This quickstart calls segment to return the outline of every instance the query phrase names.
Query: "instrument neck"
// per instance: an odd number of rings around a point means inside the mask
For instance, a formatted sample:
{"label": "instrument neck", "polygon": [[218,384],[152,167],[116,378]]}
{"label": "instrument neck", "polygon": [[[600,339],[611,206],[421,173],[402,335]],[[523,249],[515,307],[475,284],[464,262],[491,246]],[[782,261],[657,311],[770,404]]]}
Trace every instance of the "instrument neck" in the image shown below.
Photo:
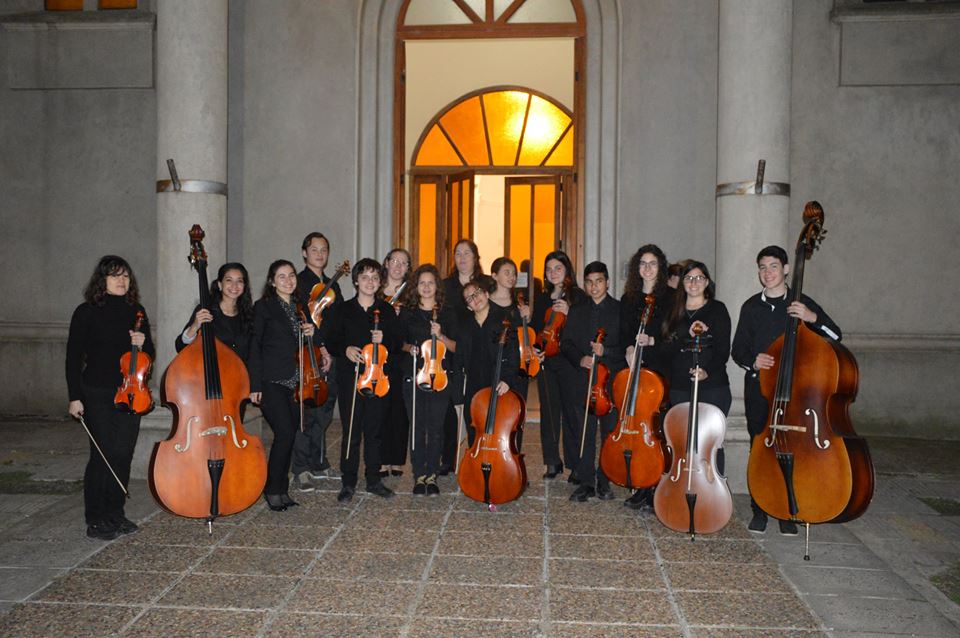
{"label": "instrument neck", "polygon": [[498,352],[491,387],[490,398],[485,425],[485,434],[492,434],[494,430],[495,419],[498,397],[497,386],[499,385],[502,369],[502,362],[504,347],[503,342],[498,346]]}
{"label": "instrument neck", "polygon": [[[205,392],[207,399],[222,399],[222,391],[216,349],[215,338],[212,321],[201,325],[200,330],[201,342],[203,353]],[[207,261],[201,261],[197,265],[200,307],[213,313],[214,309],[207,276]]]}

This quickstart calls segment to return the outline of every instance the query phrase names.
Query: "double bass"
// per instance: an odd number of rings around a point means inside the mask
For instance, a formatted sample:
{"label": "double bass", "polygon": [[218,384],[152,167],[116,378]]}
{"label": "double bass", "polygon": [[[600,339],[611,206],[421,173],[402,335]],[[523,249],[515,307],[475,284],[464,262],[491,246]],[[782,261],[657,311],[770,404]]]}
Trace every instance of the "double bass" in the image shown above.
{"label": "double bass", "polygon": [[[632,489],[642,489],[656,484],[665,470],[666,460],[662,442],[656,430],[656,426],[665,391],[665,385],[661,376],[648,368],[642,367],[643,346],[637,346],[634,351],[632,366],[618,372],[613,382],[613,397],[618,409],[618,421],[616,426],[605,438],[601,448],[600,465],[606,476],[615,484]],[[647,294],[637,336],[645,331],[655,306],[655,297]]]}
{"label": "double bass", "polygon": [[[146,414],[154,408],[154,402],[147,383],[151,371],[152,360],[149,355],[141,351],[140,346],[133,345],[130,352],[124,353],[120,359],[120,367],[124,377],[123,382],[116,392],[114,400],[115,407],[119,410],[140,415]],[[141,310],[137,310],[133,332],[139,332],[145,319],[145,313]]]}
{"label": "double bass", "polygon": [[726,426],[725,416],[717,406],[699,402],[699,354],[702,350],[702,327],[698,324],[694,329],[694,344],[687,350],[693,352],[695,360],[690,402],[681,403],[672,407],[665,416],[663,430],[673,459],[668,472],[663,474],[654,494],[654,510],[659,520],[667,527],[675,531],[689,533],[692,541],[699,534],[713,533],[722,529],[728,523],[733,511],[732,497],[725,478],[717,469],[717,453],[723,445]]}
{"label": "double bass", "polygon": [[[212,534],[212,522],[218,517],[238,513],[257,501],[264,488],[267,471],[266,458],[261,440],[245,431],[240,416],[240,403],[249,396],[249,377],[244,363],[232,349],[215,337],[212,323],[203,323],[200,329],[200,337],[184,348],[166,368],[162,385],[164,403],[174,412],[175,420],[170,437],[155,446],[150,467],[150,487],[159,503],[171,513],[190,518],[205,518]],[[190,230],[191,249],[190,260],[198,275],[201,308],[211,310],[212,304],[207,277],[207,257],[203,244],[204,232],[198,224]]]}
{"label": "double bass", "polygon": [[[852,521],[865,511],[872,497],[874,485],[874,470],[866,441],[855,433],[849,418],[849,405],[856,399],[859,377],[857,362],[851,352],[838,342],[822,338],[797,318],[789,316],[786,330],[767,351],[775,360],[774,368],[759,371],[761,391],[770,406],[766,427],[753,441],[749,457],[747,475],[750,492],[760,508],[775,518],[806,523],[809,541],[809,524]],[[806,204],[803,215],[804,226],[797,243],[788,304],[801,298],[805,263],[823,240],[824,211],[818,202],[812,201]]]}
{"label": "double bass", "polygon": [[511,501],[519,497],[528,482],[523,456],[519,451],[516,440],[517,433],[524,420],[525,408],[522,398],[511,389],[501,396],[495,391],[501,379],[503,353],[510,324],[509,320],[504,320],[500,338],[497,359],[490,387],[479,390],[471,400],[470,413],[473,426],[476,430],[474,445],[465,451],[459,466],[458,480],[461,491],[469,498],[487,504],[492,511],[493,506]]}

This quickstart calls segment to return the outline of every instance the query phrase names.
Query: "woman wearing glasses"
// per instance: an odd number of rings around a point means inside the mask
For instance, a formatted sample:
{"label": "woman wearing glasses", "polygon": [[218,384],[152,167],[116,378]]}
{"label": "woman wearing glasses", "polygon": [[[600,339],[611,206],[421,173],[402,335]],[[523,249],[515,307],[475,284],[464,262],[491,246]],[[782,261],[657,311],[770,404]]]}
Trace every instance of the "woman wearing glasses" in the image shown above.
{"label": "woman wearing glasses", "polygon": [[694,373],[694,353],[690,351],[694,335],[693,328],[698,325],[703,329],[702,343],[704,347],[699,354],[699,400],[717,406],[727,415],[731,405],[731,395],[726,367],[730,352],[731,334],[731,321],[725,305],[715,298],[715,288],[707,268],[702,262],[692,261],[683,269],[675,303],[666,321],[663,332],[662,355],[669,382],[670,405],[690,401],[690,382]]}
{"label": "woman wearing glasses", "polygon": [[[406,462],[409,428],[409,423],[402,394],[404,371],[400,356],[388,359],[386,367],[391,389],[387,397],[387,413],[385,422],[381,431],[381,457],[380,476],[384,477],[388,475],[401,476]],[[400,295],[396,295],[407,280],[411,271],[411,255],[403,248],[394,248],[387,255],[383,262],[384,282],[381,292],[382,298],[389,303],[396,298],[393,304],[394,310],[399,315],[409,284]]]}

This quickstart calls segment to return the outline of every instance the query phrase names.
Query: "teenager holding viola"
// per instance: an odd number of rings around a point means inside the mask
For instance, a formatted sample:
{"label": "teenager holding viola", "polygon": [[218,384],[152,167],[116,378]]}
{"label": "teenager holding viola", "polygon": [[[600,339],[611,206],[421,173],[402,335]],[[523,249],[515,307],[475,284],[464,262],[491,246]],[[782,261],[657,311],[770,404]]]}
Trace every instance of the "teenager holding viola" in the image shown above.
{"label": "teenager holding viola", "polygon": [[[409,374],[409,366],[402,366],[401,356],[388,361],[386,368],[390,380],[391,388],[387,398],[388,402],[387,415],[381,430],[381,457],[380,476],[384,477],[388,475],[401,476],[406,462],[409,433],[409,420],[405,406],[403,392],[404,377]],[[385,280],[379,296],[388,302],[396,296],[406,282],[407,284],[393,305],[395,314],[399,317],[407,301],[412,283],[407,283],[410,278],[411,264],[411,255],[403,248],[394,248],[388,253],[383,262]]]}
{"label": "teenager holding viola", "polygon": [[[399,357],[397,368],[403,370],[402,385],[390,390],[399,393],[402,388],[408,418],[413,430],[411,457],[414,480],[413,495],[438,495],[437,475],[443,444],[443,426],[450,400],[451,389],[449,381],[443,390],[422,389],[415,382],[412,357],[417,357],[417,369],[424,364],[424,354],[420,348],[434,337],[446,348],[446,359],[436,362],[437,366],[449,367],[449,363],[457,349],[456,335],[457,323],[455,314],[445,303],[439,272],[433,264],[424,264],[414,270],[399,321],[403,328],[403,356]],[[413,392],[416,393],[416,413],[413,414]]]}
{"label": "teenager holding viola", "polygon": [[[386,498],[393,496],[393,492],[383,484],[379,475],[381,426],[387,410],[387,397],[363,396],[357,392],[355,372],[364,362],[363,349],[367,344],[382,345],[388,350],[388,360],[399,353],[402,337],[399,321],[392,307],[377,296],[381,286],[382,275],[380,262],[365,257],[354,264],[351,275],[356,295],[336,308],[323,322],[323,337],[330,354],[336,357],[339,409],[343,429],[340,462],[342,487],[336,499],[342,503],[351,501],[355,493],[358,479],[360,446],[362,441],[367,492]],[[379,315],[379,328],[374,330],[375,312]]]}
{"label": "teenager holding viola", "polygon": [[138,312],[145,312],[140,304],[137,281],[129,264],[122,257],[107,255],[100,259],[84,290],[84,302],[75,309],[71,319],[67,344],[65,367],[69,398],[68,410],[71,416],[84,421],[109,463],[109,468],[92,442],[84,476],[84,506],[88,537],[107,541],[137,531],[137,525],[124,516],[125,494],[114,478],[110,466],[125,488],[129,483],[130,468],[139,431],[140,415],[118,411],[114,405],[114,396],[123,379],[119,359],[135,345],[153,358],[155,352],[148,321],[143,321],[138,331],[133,330]]}
{"label": "teenager holding viola", "polygon": [[294,400],[294,394],[300,381],[298,361],[300,331],[306,336],[312,335],[315,329],[306,312],[307,322],[303,322],[297,311],[297,274],[293,263],[280,259],[270,265],[261,296],[254,306],[254,316],[248,365],[251,391],[250,401],[260,406],[263,414],[274,435],[268,458],[268,473],[263,495],[272,511],[283,511],[298,504],[289,495],[289,470],[296,432],[299,428],[300,416],[299,407]]}
{"label": "teenager holding viola", "polygon": [[[579,400],[575,395],[577,371],[564,356],[545,357],[537,379],[540,405],[540,433],[544,463],[546,467],[544,478],[552,479],[562,473],[564,462],[572,469],[579,458],[579,439],[576,434],[580,427],[575,424],[576,404]],[[530,325],[538,335],[544,329],[547,310],[568,315],[570,308],[586,301],[587,297],[577,285],[570,259],[563,251],[553,251],[545,257],[545,281],[544,290],[534,301]],[[569,478],[570,482],[578,482],[576,475],[573,471]],[[560,456],[561,432],[563,441],[563,461]]]}
{"label": "teenager holding viola", "polygon": [[[675,290],[669,284],[669,266],[664,252],[655,244],[647,244],[640,247],[631,258],[628,265],[628,274],[620,309],[620,324],[621,338],[628,344],[625,355],[627,364],[632,365],[636,346],[642,346],[642,366],[667,376],[660,356],[663,324],[673,305]],[[647,506],[652,507],[654,487],[637,490],[623,504],[636,510]],[[653,295],[655,305],[643,332],[637,335],[648,295]]]}

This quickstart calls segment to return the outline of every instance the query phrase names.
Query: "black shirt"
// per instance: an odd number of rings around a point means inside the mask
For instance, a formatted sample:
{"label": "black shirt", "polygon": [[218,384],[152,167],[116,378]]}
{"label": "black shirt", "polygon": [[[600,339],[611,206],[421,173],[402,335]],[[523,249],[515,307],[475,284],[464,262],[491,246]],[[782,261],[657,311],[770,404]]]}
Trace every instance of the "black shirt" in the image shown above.
{"label": "black shirt", "polygon": [[[84,400],[83,386],[117,389],[121,384],[124,376],[119,362],[122,355],[132,350],[130,332],[135,324],[137,312],[144,310],[140,304],[128,304],[125,297],[106,294],[102,306],[84,302],[76,308],[72,316],[68,336],[65,369],[70,401]],[[145,334],[145,341],[141,350],[152,357],[156,356],[151,336],[149,320],[145,318],[140,330]]]}
{"label": "black shirt", "polygon": [[[507,315],[503,308],[490,303],[488,315],[481,326],[472,314],[467,321],[460,326],[457,343],[457,351],[463,360],[466,373],[466,388],[464,405],[468,407],[473,396],[478,390],[491,386],[499,349],[499,338],[503,330],[503,322]],[[519,391],[519,354],[516,330],[511,327],[507,332],[507,341],[503,350],[500,379],[505,382],[515,391]]]}
{"label": "black shirt", "polygon": [[[243,317],[239,313],[234,316],[229,316],[223,313],[218,303],[214,304],[211,311],[213,316],[212,324],[215,337],[234,350],[244,362],[249,358],[250,346],[250,339],[252,324],[245,322]],[[190,318],[176,339],[175,346],[177,352],[182,351],[188,344],[183,341],[183,332],[193,323],[200,308],[199,304],[193,311]]]}
{"label": "black shirt", "polygon": [[664,342],[662,350],[671,389],[687,389],[691,382],[690,369],[694,367],[695,352],[683,351],[691,347],[692,340],[689,331],[693,322],[700,321],[707,325],[709,329],[705,334],[710,336],[703,340],[704,348],[699,354],[699,366],[707,372],[707,378],[699,383],[701,388],[729,386],[729,381],[726,369],[726,364],[730,354],[730,343],[731,321],[725,305],[714,298],[695,311],[685,311],[682,319]]}
{"label": "black shirt", "polygon": [[603,328],[606,333],[604,341],[604,355],[598,358],[598,363],[602,363],[608,367],[612,375],[626,367],[625,346],[620,330],[620,302],[608,295],[599,304],[588,298],[588,302],[571,308],[563,333],[561,344],[561,352],[579,373],[588,374],[588,370],[580,366],[581,358],[592,354],[590,343],[595,341],[599,328]]}
{"label": "black shirt", "polygon": [[[430,325],[433,312],[419,308],[402,308],[399,319],[402,329],[402,343],[419,347],[426,341],[430,340]],[[438,311],[438,322],[441,327],[441,333],[452,341],[457,341],[457,334],[458,326],[454,310],[448,307],[444,307]],[[412,366],[411,355],[407,352],[401,352],[402,356],[398,357],[402,362],[401,367],[404,375],[412,375]],[[454,354],[448,350],[443,362],[443,367],[448,373],[452,371]],[[422,354],[418,359],[418,367],[423,362]]]}
{"label": "black shirt", "polygon": [[[667,287],[661,293],[655,296],[654,306],[647,324],[644,329],[644,333],[654,338],[654,344],[643,347],[642,354],[642,365],[660,373],[665,373],[665,363],[662,359],[663,325],[672,308],[675,293],[674,289]],[[625,348],[635,343],[645,305],[645,294],[625,295],[620,301],[620,332]]]}
{"label": "black shirt", "polygon": [[377,298],[368,309],[364,310],[356,296],[334,308],[329,316],[325,318],[323,324],[326,329],[325,341],[328,352],[333,356],[343,359],[343,363],[338,363],[337,368],[338,379],[348,384],[352,383],[354,364],[345,359],[347,346],[362,348],[371,342],[371,332],[374,327],[374,310],[380,310],[379,327],[383,334],[382,345],[388,350],[388,360],[385,367],[388,371],[394,364],[395,359],[399,365],[401,359],[398,355],[402,342],[402,334],[400,324],[394,309],[386,302]]}
{"label": "black shirt", "polygon": [[[318,277],[309,267],[305,267],[297,276],[298,280],[297,293],[299,302],[304,304],[304,311],[308,312],[306,307],[313,289],[318,284],[326,284],[332,281],[332,278],[325,275]],[[331,287],[335,295],[332,304],[325,309],[323,317],[325,318],[333,308],[337,306],[343,302],[343,296],[338,282],[334,282]],[[323,330],[317,333],[315,340],[317,345],[322,345],[323,341]],[[321,329],[324,322],[321,319]]]}
{"label": "black shirt", "polygon": [[251,392],[261,392],[263,382],[279,383],[290,387],[290,382],[298,377],[299,321],[295,322],[279,297],[265,297],[257,301],[254,306],[254,319],[251,334],[250,351],[247,363],[250,378]]}

